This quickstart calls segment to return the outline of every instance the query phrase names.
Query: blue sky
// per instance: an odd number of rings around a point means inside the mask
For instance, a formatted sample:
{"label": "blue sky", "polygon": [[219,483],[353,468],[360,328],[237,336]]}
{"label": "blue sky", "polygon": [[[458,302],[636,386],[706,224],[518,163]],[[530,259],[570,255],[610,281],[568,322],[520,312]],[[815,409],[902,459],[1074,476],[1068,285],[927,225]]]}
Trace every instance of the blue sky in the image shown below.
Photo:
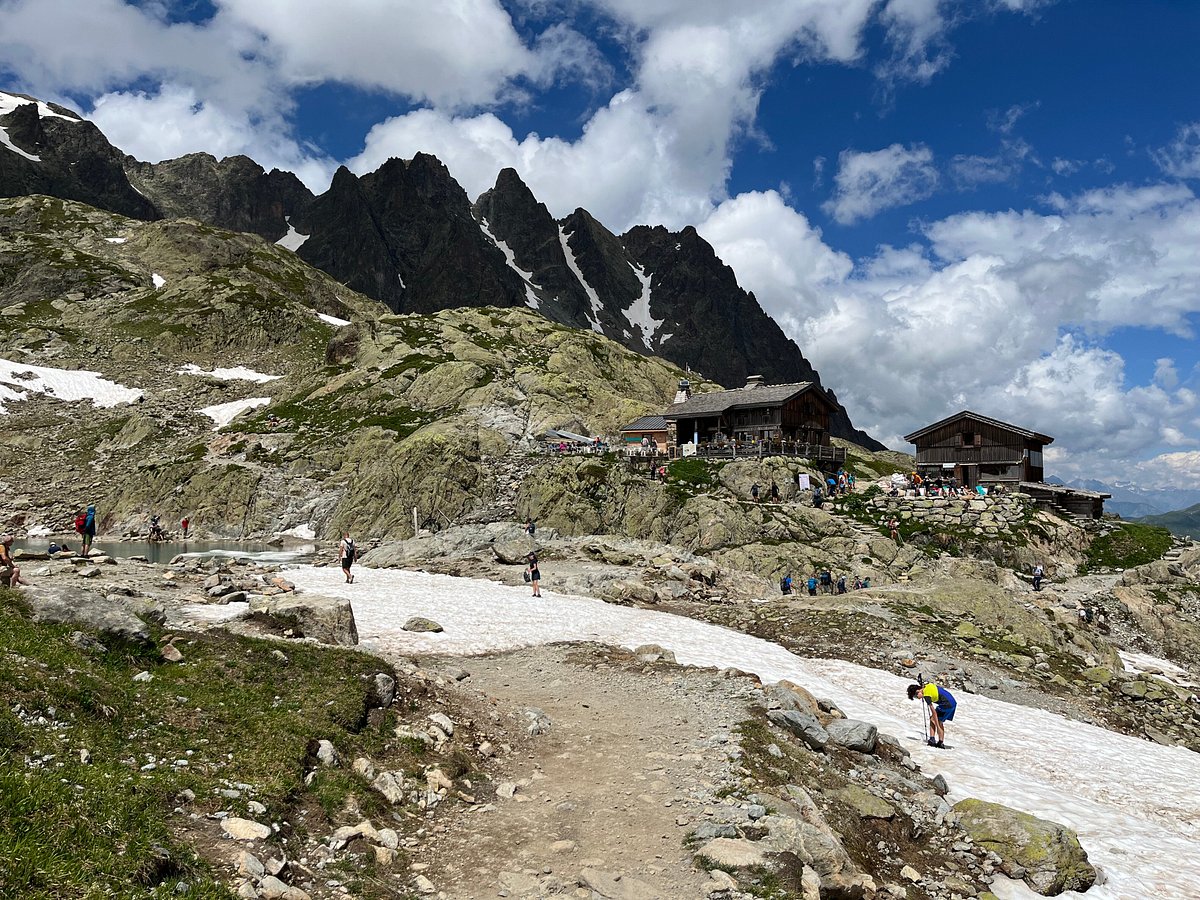
{"label": "blue sky", "polygon": [[360,173],[421,150],[438,154],[472,196],[488,187],[501,166],[513,165],[557,216],[584,205],[617,232],[639,222],[696,226],[817,367],[859,425],[898,447],[900,434],[966,406],[1056,435],[1048,466],[1060,474],[1200,487],[1200,409],[1194,329],[1200,302],[1200,99],[1200,3],[1103,0],[477,0],[230,0],[126,3],[121,0],[0,0],[0,84],[75,105],[124,150],[149,161],[196,151],[249,154],[265,165],[292,169],[319,191],[340,163]]}

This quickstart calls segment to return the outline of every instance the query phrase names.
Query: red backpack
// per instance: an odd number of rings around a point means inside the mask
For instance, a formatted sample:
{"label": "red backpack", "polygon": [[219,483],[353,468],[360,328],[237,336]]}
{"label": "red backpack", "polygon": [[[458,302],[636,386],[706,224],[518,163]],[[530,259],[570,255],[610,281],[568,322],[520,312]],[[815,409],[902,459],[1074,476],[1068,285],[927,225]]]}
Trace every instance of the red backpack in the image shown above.
{"label": "red backpack", "polygon": [[80,513],[75,517],[74,526],[76,533],[82,534],[86,523],[86,513]]}

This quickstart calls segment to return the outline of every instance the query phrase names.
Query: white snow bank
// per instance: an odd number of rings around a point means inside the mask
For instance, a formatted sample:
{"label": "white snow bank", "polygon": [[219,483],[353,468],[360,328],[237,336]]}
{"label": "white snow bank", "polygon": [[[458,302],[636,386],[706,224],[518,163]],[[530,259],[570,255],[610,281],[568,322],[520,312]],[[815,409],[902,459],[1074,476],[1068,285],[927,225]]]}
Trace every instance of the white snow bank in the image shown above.
{"label": "white snow bank", "polygon": [[240,414],[251,409],[264,406],[270,403],[270,398],[251,398],[219,404],[199,409],[199,412],[211,418],[215,422],[215,427],[219,428],[230,423]]}
{"label": "white snow bank", "polygon": [[235,380],[243,380],[258,383],[264,383],[279,379],[284,376],[265,374],[243,366],[238,366],[230,368],[216,368],[211,371],[204,370],[195,364],[186,364],[178,370],[180,373],[201,376],[206,376],[228,381]]}
{"label": "white snow bank", "polygon": [[1194,688],[1198,686],[1196,682],[1187,670],[1167,660],[1161,659],[1148,654],[1138,652],[1122,650],[1118,652],[1126,670],[1132,674],[1153,674],[1178,686],[1188,688]]}
{"label": "white snow bank", "polygon": [[[953,751],[935,750],[921,745],[921,709],[904,698],[905,678],[839,661],[803,659],[770,642],[681,617],[544,591],[542,600],[530,598],[528,590],[475,580],[410,572],[364,569],[350,586],[335,568],[294,568],[288,574],[300,589],[351,599],[363,645],[401,655],[417,653],[476,654],[560,641],[593,641],[629,647],[653,642],[673,650],[681,664],[740,668],[770,683],[787,677],[836,702],[851,717],[865,719],[898,736],[927,773],[943,772],[951,787],[951,802],[970,796],[1001,803],[1069,825],[1077,831],[1092,860],[1107,875],[1107,882],[1083,894],[1068,892],[1061,897],[1083,900],[1196,900],[1200,895],[1200,790],[1200,754],[1123,736],[1046,712],[960,693],[958,716],[947,728]],[[403,621],[417,614],[435,619],[446,629],[441,635],[403,632]],[[1021,885],[997,884],[1006,897],[1033,896]]]}
{"label": "white snow bank", "polygon": [[106,237],[105,240],[106,242],[114,244],[123,244],[127,242],[127,239],[123,237]]}
{"label": "white snow bank", "polygon": [[316,314],[320,320],[335,327],[345,327],[352,323],[348,320],[341,319],[324,313],[316,313]]}
{"label": "white snow bank", "polygon": [[53,529],[49,526],[45,525],[34,525],[26,529],[26,533],[27,537],[43,537],[48,536],[54,533]]}
{"label": "white snow bank", "polygon": [[79,370],[68,370],[22,364],[0,359],[0,414],[6,414],[5,401],[27,399],[30,393],[42,393],[64,401],[91,400],[94,407],[110,407],[141,398],[143,390],[128,388],[104,378],[98,372]]}
{"label": "white snow bank", "polygon": [[291,224],[289,215],[285,220],[288,226],[288,231],[284,236],[274,243],[279,246],[294,252],[302,246],[309,236],[299,233]]}
{"label": "white snow bank", "polygon": [[279,532],[279,535],[299,538],[305,540],[312,540],[316,538],[316,534],[310,523],[307,523]]}
{"label": "white snow bank", "polygon": [[157,273],[152,273],[152,281],[155,288],[158,289],[162,287],[167,283],[164,277]]}

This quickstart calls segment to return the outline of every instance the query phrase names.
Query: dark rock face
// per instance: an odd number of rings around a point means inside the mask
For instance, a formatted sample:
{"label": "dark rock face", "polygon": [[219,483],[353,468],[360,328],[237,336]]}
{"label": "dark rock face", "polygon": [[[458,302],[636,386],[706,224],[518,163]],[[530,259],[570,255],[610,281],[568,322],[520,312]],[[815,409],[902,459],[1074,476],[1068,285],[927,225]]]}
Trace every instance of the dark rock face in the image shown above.
{"label": "dark rock face", "polygon": [[152,201],[161,215],[168,218],[189,217],[220,228],[255,233],[274,243],[288,233],[287,218],[302,213],[313,202],[313,195],[294,174],[276,169],[269,173],[247,156],[232,156],[219,161],[208,153],[196,153],[154,164],[126,158],[126,169],[133,184]]}
{"label": "dark rock face", "polygon": [[544,204],[539,202],[512,168],[502,170],[494,187],[480,196],[473,207],[474,216],[493,238],[507,245],[514,256],[515,265],[530,276],[527,283],[537,302],[539,310],[552,320],[576,327],[589,327],[587,318],[591,305],[583,287],[571,271],[566,260],[558,223]]}
{"label": "dark rock face", "polygon": [[78,117],[75,112],[53,105],[49,106],[59,116],[40,115],[37,102],[22,95],[8,95],[30,100],[0,118],[0,126],[6,130],[12,144],[39,159],[31,160],[7,148],[0,147],[0,198],[40,194],[78,201],[136,219],[151,220],[161,217],[150,201],[131,186],[123,168],[124,156],[111,145],[95,125]]}
{"label": "dark rock face", "polygon": [[335,173],[330,189],[317,198],[296,224],[297,230],[311,235],[297,252],[300,257],[315,267],[329,273],[351,288],[381,300],[394,309],[399,309],[403,294],[396,261],[386,244],[358,179],[343,166]]}
{"label": "dark rock face", "polygon": [[299,250],[300,257],[354,288],[384,301],[396,311],[425,313],[453,307],[507,306],[522,305],[526,298],[524,282],[475,222],[467,196],[440,161],[426,154],[418,154],[410,161],[391,159],[378,170],[359,179],[343,168],[338,172],[328,192],[320,197],[302,218],[303,230],[312,235]]}

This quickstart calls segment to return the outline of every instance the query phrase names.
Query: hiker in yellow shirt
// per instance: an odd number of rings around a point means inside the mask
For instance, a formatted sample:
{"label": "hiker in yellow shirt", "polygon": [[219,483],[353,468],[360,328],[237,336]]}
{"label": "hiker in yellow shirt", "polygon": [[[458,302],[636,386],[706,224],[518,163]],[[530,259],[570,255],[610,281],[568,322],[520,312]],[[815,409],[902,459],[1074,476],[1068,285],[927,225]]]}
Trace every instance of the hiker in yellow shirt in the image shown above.
{"label": "hiker in yellow shirt", "polygon": [[910,700],[920,697],[928,705],[930,727],[927,741],[930,746],[944,748],[944,723],[953,719],[956,709],[956,701],[949,691],[933,683],[908,685],[907,694]]}

